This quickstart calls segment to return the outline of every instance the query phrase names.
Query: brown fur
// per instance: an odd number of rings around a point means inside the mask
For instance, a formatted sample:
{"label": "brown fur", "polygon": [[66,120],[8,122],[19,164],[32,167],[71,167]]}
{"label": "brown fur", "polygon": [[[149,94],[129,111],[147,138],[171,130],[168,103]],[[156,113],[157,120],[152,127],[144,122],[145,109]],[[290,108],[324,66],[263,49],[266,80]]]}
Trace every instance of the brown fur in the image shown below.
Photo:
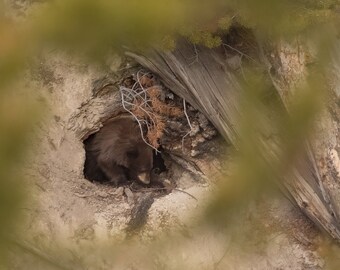
{"label": "brown fur", "polygon": [[142,173],[147,173],[147,180],[150,180],[150,174],[153,164],[153,153],[152,148],[147,145],[142,139],[140,130],[138,124],[129,116],[122,116],[120,117],[108,120],[100,130],[85,141],[86,156],[84,173],[86,178],[90,180],[102,181],[109,181],[116,184],[130,180],[140,180],[138,176]]}

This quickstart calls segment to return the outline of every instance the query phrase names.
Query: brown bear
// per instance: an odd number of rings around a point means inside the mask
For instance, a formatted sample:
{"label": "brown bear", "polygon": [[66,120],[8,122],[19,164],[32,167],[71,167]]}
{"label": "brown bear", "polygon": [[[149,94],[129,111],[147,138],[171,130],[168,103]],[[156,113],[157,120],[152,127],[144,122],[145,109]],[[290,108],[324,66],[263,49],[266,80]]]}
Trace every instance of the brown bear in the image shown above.
{"label": "brown bear", "polygon": [[110,181],[116,185],[129,180],[136,180],[146,184],[150,184],[150,175],[153,165],[153,149],[143,141],[138,123],[134,120],[132,116],[125,114],[108,120],[98,132],[92,135],[84,141],[86,153],[86,157],[84,169],[85,178],[101,182]]}

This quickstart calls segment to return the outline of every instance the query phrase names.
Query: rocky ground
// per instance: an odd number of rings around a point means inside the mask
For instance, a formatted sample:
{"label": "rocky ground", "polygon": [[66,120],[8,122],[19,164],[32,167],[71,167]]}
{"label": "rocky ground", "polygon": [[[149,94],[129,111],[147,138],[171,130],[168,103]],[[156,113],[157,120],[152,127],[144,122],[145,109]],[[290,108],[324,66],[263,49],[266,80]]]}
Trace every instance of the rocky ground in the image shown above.
{"label": "rocky ground", "polygon": [[[232,181],[227,176],[233,162],[231,156],[232,149],[219,137],[201,114],[187,104],[186,110],[192,125],[190,130],[185,114],[169,122],[168,137],[173,136],[177,126],[181,125],[175,146],[164,140],[163,156],[167,170],[157,177],[171,182],[170,187],[162,189],[125,185],[117,187],[88,181],[83,175],[85,152],[83,145],[84,138],[99,129],[103,120],[114,114],[120,105],[118,87],[129,72],[135,74],[131,64],[119,57],[113,57],[109,72],[72,62],[64,55],[49,55],[48,59],[40,59],[38,67],[31,75],[31,85],[39,89],[40,98],[48,105],[45,120],[37,126],[37,139],[32,141],[32,157],[26,165],[25,172],[28,177],[30,200],[22,210],[25,219],[20,226],[22,235],[17,239],[22,239],[12,247],[12,269],[262,269],[325,269],[325,261],[320,252],[321,233],[304,215],[279,192],[264,195],[241,210],[224,226],[210,227],[202,223],[202,213],[221,181]],[[168,93],[175,104],[184,112],[183,103]],[[182,145],[182,137],[192,130],[189,134]]]}

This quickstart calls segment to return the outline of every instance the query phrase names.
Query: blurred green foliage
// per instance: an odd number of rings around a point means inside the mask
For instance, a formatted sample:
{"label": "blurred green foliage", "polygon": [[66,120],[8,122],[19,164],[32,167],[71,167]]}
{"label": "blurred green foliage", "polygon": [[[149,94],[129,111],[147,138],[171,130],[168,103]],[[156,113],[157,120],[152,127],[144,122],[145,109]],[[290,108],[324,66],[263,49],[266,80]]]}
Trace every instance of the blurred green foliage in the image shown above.
{"label": "blurred green foliage", "polygon": [[32,100],[14,91],[2,89],[0,93],[0,184],[0,266],[4,262],[5,258],[4,256],[8,250],[8,242],[9,238],[14,231],[15,226],[22,219],[19,215],[23,202],[28,196],[22,171],[24,153],[30,142],[29,137],[33,132],[33,125],[38,119],[40,107]]}
{"label": "blurred green foliage", "polygon": [[39,108],[18,92],[14,82],[21,79],[22,71],[29,66],[31,60],[44,51],[53,50],[60,50],[95,61],[105,61],[105,57],[115,50],[122,50],[127,46],[146,50],[152,46],[173,47],[178,36],[185,36],[195,44],[202,44],[208,47],[215,47],[221,44],[221,35],[226,33],[231,25],[236,23],[252,29],[263,40],[287,39],[303,35],[316,45],[320,65],[308,82],[305,89],[301,89],[301,93],[292,109],[290,118],[284,118],[274,124],[281,135],[281,141],[287,148],[280,152],[273,166],[269,166],[264,157],[268,148],[264,146],[259,135],[260,129],[273,124],[263,117],[268,109],[262,98],[261,92],[271,91],[261,75],[252,73],[247,74],[248,83],[244,85],[246,108],[241,130],[239,161],[232,181],[225,181],[210,208],[214,220],[222,221],[228,218],[228,209],[241,205],[245,198],[257,196],[270,182],[271,178],[279,176],[285,169],[281,164],[288,164],[296,149],[303,139],[320,107],[325,94],[324,87],[324,78],[318,75],[328,60],[333,38],[337,35],[338,14],[339,4],[337,0],[314,1],[310,0],[223,0],[204,1],[184,0],[163,1],[149,0],[110,1],[100,0],[60,0],[56,1],[26,1],[27,5],[34,5],[35,9],[29,9],[23,20],[17,20],[16,15],[12,15],[14,1],[0,1],[0,173],[0,260],[5,259],[7,245],[6,238],[13,233],[14,223],[18,218],[19,209],[25,199],[30,194],[25,194],[20,169],[33,123],[39,118]]}

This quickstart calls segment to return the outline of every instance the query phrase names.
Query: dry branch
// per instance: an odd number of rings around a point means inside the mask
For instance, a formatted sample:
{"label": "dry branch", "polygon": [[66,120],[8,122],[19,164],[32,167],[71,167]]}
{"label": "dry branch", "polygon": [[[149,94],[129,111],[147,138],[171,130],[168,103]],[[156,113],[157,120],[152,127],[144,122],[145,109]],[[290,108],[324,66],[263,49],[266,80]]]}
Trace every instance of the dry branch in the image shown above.
{"label": "dry branch", "polygon": [[[120,87],[121,99],[123,108],[135,118],[140,128],[142,137],[145,143],[151,147],[157,152],[159,152],[158,148],[160,139],[163,135],[165,126],[166,117],[178,116],[182,114],[179,108],[170,106],[161,100],[161,86],[156,84],[154,80],[149,73],[139,70],[136,75],[136,80],[134,84],[129,87],[121,85]],[[143,126],[147,130],[145,135],[143,131]]]}

